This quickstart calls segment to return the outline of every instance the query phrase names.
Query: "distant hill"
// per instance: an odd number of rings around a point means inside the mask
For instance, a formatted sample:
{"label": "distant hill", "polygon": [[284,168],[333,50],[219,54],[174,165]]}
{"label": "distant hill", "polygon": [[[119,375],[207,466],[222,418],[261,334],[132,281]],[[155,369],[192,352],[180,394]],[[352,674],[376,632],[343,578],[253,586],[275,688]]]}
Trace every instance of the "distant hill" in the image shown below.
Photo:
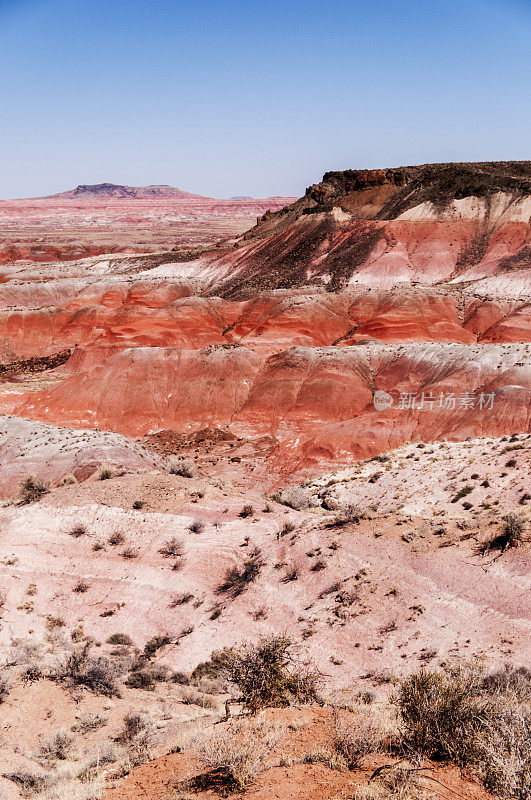
{"label": "distant hill", "polygon": [[109,183],[102,183],[91,185],[79,185],[74,189],[48,196],[45,198],[84,199],[103,199],[107,198],[118,199],[186,199],[209,200],[213,199],[201,195],[189,193],[178,188],[167,185],[152,185],[141,187],[128,186]]}

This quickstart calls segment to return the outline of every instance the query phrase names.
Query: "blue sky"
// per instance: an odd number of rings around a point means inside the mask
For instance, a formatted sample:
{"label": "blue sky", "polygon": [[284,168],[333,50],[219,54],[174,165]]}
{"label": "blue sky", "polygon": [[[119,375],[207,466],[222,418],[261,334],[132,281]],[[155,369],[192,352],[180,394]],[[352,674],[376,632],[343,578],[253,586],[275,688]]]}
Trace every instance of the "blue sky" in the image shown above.
{"label": "blue sky", "polygon": [[211,196],[299,194],[327,170],[443,161],[531,159],[531,0],[303,0],[0,0],[0,197],[37,196],[85,183],[108,181],[138,185],[164,182]]}

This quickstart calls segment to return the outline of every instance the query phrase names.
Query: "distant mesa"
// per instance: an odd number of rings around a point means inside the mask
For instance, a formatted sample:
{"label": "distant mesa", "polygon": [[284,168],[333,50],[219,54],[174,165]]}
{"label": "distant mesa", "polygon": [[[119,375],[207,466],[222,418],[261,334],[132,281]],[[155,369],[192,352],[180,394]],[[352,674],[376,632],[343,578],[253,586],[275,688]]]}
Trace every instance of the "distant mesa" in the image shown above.
{"label": "distant mesa", "polygon": [[117,199],[169,199],[212,200],[213,198],[187,192],[178,188],[167,185],[152,185],[141,187],[128,186],[109,183],[101,183],[99,184],[79,185],[75,188],[64,192],[46,196],[46,199],[56,198],[63,199],[104,199],[108,198]]}
{"label": "distant mesa", "polygon": [[248,195],[237,195],[239,196],[234,196],[230,197],[230,200],[249,200],[254,199],[252,196]]}

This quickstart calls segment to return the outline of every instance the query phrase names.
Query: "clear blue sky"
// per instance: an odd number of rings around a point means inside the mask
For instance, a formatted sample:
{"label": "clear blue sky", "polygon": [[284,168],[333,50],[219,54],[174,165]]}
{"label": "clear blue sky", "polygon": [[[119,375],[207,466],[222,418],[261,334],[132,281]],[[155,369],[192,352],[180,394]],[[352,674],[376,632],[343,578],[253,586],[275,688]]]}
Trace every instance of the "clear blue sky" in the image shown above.
{"label": "clear blue sky", "polygon": [[131,184],[167,183],[212,196],[299,194],[327,170],[443,161],[531,159],[531,0],[203,0],[0,0],[0,197],[34,196],[64,190],[80,183],[111,182]]}

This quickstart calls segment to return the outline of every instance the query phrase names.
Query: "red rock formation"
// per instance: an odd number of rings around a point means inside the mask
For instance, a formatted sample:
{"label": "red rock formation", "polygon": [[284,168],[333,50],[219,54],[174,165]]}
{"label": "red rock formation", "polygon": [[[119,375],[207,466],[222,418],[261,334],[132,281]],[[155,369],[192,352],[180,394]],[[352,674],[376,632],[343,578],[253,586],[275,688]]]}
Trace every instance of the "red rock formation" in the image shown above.
{"label": "red rock formation", "polygon": [[[213,346],[200,350],[145,348],[129,349],[110,356],[92,369],[78,371],[54,387],[30,394],[16,410],[17,415],[69,425],[104,428],[135,436],[165,429],[196,430],[207,425],[225,427],[248,437],[274,436],[279,441],[282,464],[289,469],[324,460],[332,462],[369,456],[407,442],[530,431],[531,368],[522,364],[530,358],[528,345],[439,345],[373,345],[337,348],[294,348],[266,359],[243,347]],[[392,399],[392,408],[379,410],[373,404],[374,391],[386,392]]]}

